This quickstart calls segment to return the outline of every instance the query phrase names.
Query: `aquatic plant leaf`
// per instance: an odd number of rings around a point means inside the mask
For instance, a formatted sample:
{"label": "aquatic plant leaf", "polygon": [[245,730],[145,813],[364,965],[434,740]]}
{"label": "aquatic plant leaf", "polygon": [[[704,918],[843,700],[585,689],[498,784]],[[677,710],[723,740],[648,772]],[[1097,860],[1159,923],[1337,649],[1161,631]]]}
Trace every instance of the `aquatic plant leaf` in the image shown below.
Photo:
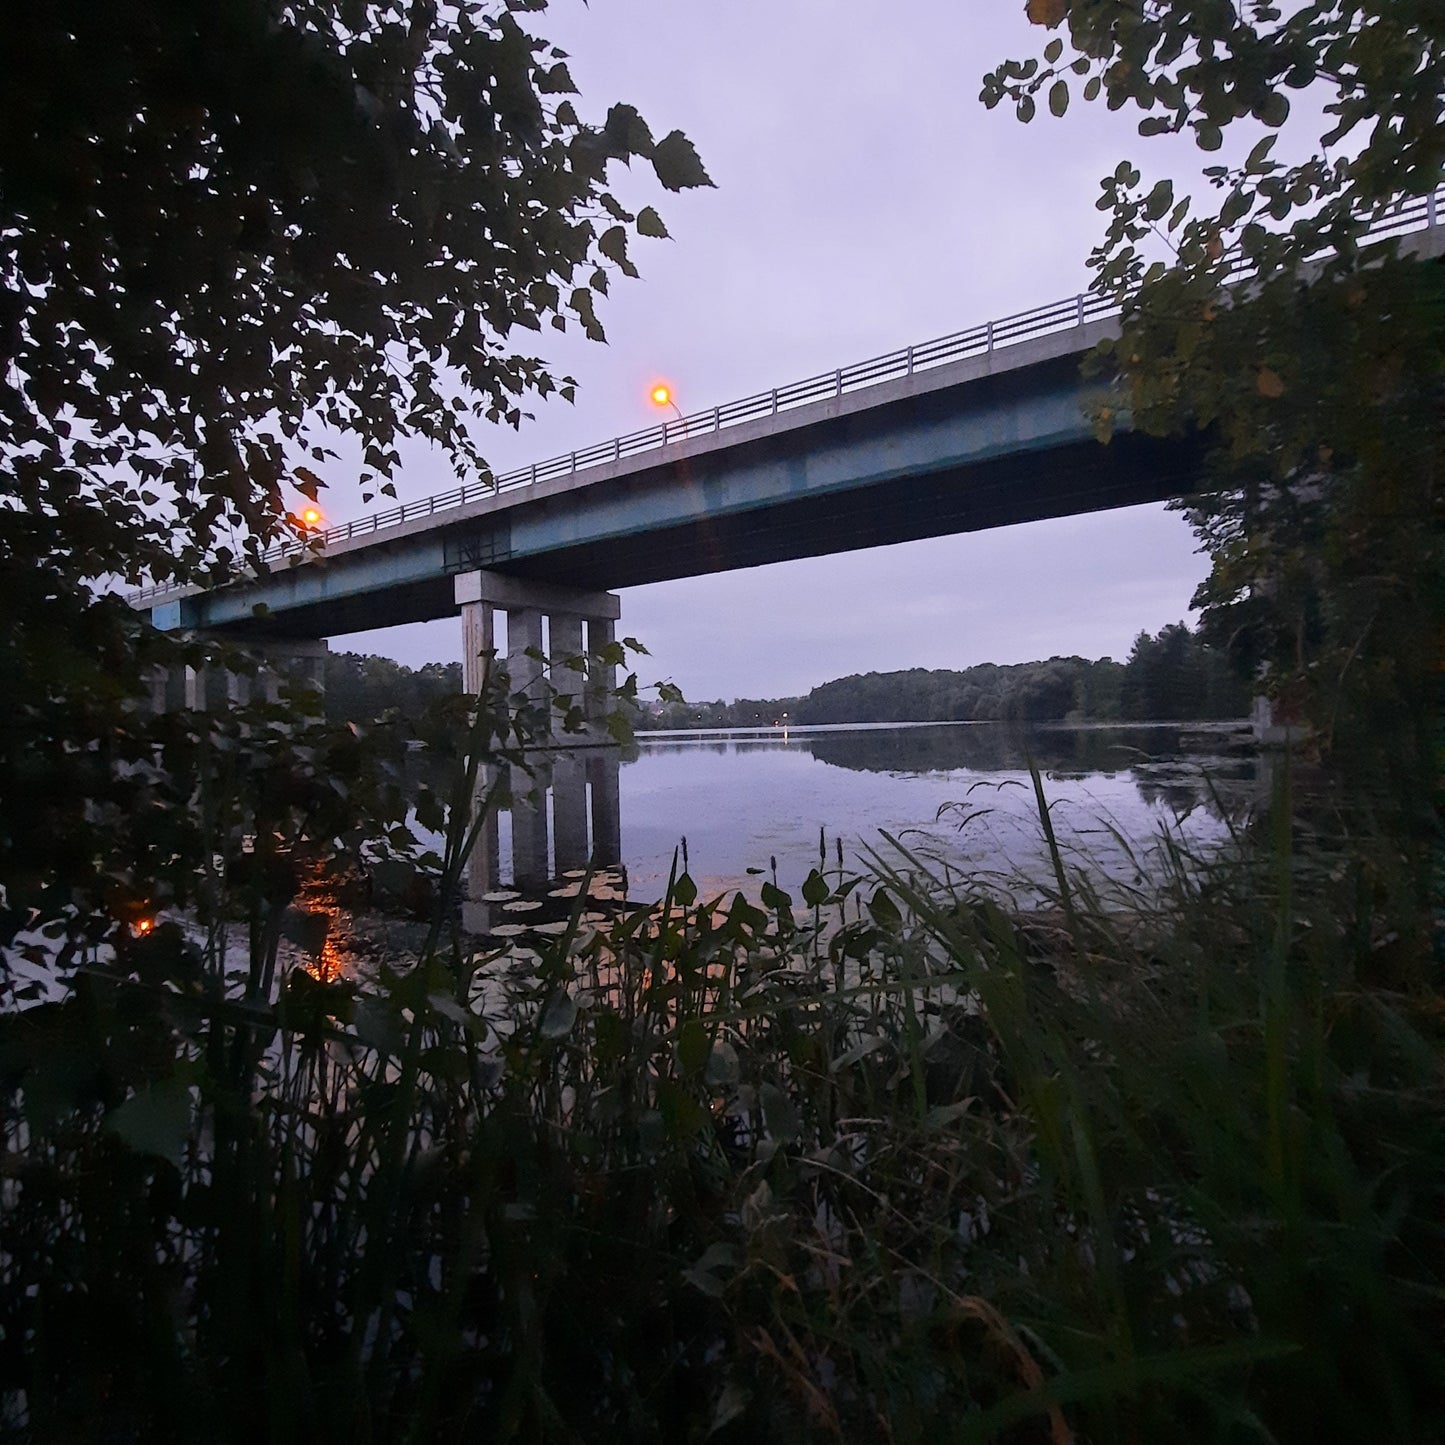
{"label": "aquatic plant leaf", "polygon": [[713,1045],[707,1061],[705,1077],[708,1084],[715,1086],[726,1086],[738,1084],[740,1077],[740,1062],[736,1049],[727,1041],[719,1039]]}
{"label": "aquatic plant leaf", "polygon": [[191,1133],[191,1103],[189,1089],[177,1080],[167,1079],[141,1090],[112,1112],[105,1121],[106,1128],[134,1152],[159,1157],[179,1168],[183,1161],[184,1150]]}
{"label": "aquatic plant leaf", "polygon": [[708,1247],[700,1258],[683,1272],[684,1280],[711,1297],[721,1297],[726,1280],[721,1276],[723,1271],[735,1272],[743,1262],[742,1254],[736,1246],[723,1242],[716,1242]]}
{"label": "aquatic plant leaf", "polygon": [[539,1025],[539,1030],[543,1038],[555,1040],[565,1037],[574,1026],[578,1011],[577,1004],[570,994],[560,990],[549,1001],[543,1012]]}
{"label": "aquatic plant leaf", "polygon": [[740,1382],[731,1379],[725,1386],[718,1400],[706,1438],[710,1438],[720,1430],[743,1414],[752,1400],[752,1391]]}
{"label": "aquatic plant leaf", "polygon": [[767,1132],[780,1142],[786,1143],[796,1138],[799,1128],[797,1111],[792,1101],[783,1089],[774,1083],[766,1082],[760,1087],[759,1096]]}
{"label": "aquatic plant leaf", "polygon": [[818,907],[826,901],[830,892],[829,886],[816,867],[808,875],[801,887],[801,895],[805,904],[811,907]]}
{"label": "aquatic plant leaf", "polygon": [[685,1020],[679,1029],[676,1050],[679,1065],[685,1075],[695,1075],[701,1072],[707,1063],[710,1050],[710,1044],[707,1027],[700,1018],[693,1017]]}
{"label": "aquatic plant leaf", "polygon": [[881,929],[891,931],[897,930],[902,924],[902,915],[897,906],[884,889],[878,888],[868,904],[870,914]]}
{"label": "aquatic plant leaf", "polygon": [[330,918],[325,912],[295,907],[288,909],[283,921],[282,931],[285,938],[307,953],[319,956],[324,949],[330,930]]}
{"label": "aquatic plant leaf", "polygon": [[399,1055],[402,1049],[403,1037],[399,1022],[393,1012],[382,1002],[372,999],[362,999],[357,1001],[354,1014],[354,1026],[357,1037],[362,1043],[384,1055],[391,1056]]}

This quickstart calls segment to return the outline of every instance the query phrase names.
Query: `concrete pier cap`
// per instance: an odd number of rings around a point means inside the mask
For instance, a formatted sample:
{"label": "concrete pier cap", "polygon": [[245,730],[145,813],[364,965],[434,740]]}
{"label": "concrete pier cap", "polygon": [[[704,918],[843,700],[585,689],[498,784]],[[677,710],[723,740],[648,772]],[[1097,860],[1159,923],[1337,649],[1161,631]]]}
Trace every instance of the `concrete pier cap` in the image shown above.
{"label": "concrete pier cap", "polygon": [[[527,651],[542,651],[542,618],[549,618],[550,648],[556,661],[598,649],[615,639],[615,624],[621,614],[621,600],[611,592],[578,589],[484,570],[458,574],[454,579],[454,599],[463,619],[463,680],[466,691],[473,694],[483,685],[484,657],[495,649],[493,611],[500,608],[508,615],[508,664],[514,690],[526,692],[541,677],[541,665]],[[602,705],[602,695],[615,684],[615,668],[608,665],[585,681],[581,674],[554,675],[551,681],[559,694],[575,695],[592,716]],[[585,650],[582,625],[586,626]]]}
{"label": "concrete pier cap", "polygon": [[454,599],[458,606],[481,603],[506,611],[533,610],[549,615],[579,616],[583,618],[616,621],[621,617],[621,600],[615,593],[576,589],[484,570],[457,574],[454,580]]}

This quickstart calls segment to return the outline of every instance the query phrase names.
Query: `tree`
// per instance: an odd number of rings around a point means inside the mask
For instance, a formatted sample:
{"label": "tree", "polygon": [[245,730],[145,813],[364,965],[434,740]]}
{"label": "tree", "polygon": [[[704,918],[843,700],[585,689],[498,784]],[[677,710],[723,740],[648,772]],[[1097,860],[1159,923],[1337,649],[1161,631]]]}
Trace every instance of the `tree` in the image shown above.
{"label": "tree", "polygon": [[214,4],[66,0],[6,13],[8,81],[0,90],[0,589],[7,618],[0,659],[12,695],[0,736],[0,770],[13,786],[0,837],[0,870],[16,920],[31,908],[72,908],[71,886],[95,872],[94,798],[113,775],[78,763],[138,731],[132,703],[143,664],[170,656],[117,597],[96,595],[104,579],[193,581],[217,577],[297,527],[286,514],[286,486],[314,497],[342,433],[361,454],[363,499],[389,491],[404,440],[431,442],[464,474],[486,475],[474,421],[518,423],[527,395],[570,394],[571,382],[514,345],[515,331],[576,326],[601,339],[595,304],[614,274],[634,275],[630,239],[667,234],[655,210],[627,211],[606,187],[610,164],[643,157],[666,189],[710,184],[689,142],[676,131],[657,141],[635,109],[619,103],[596,125],[580,117],[564,55],[523,26],[546,0],[439,6],[428,0],[221,0]]}
{"label": "tree", "polygon": [[[1141,136],[1188,134],[1207,153],[1239,139],[1242,159],[1207,168],[1216,204],[1178,196],[1169,178],[1149,182],[1126,160],[1101,185],[1106,235],[1091,257],[1096,289],[1122,303],[1121,333],[1093,358],[1115,391],[1096,419],[1105,438],[1120,415],[1152,434],[1205,430],[1214,441],[1206,484],[1188,510],[1213,564],[1196,600],[1206,638],[1229,647],[1269,690],[1310,719],[1322,750],[1350,782],[1355,814],[1409,859],[1403,877],[1421,918],[1434,834],[1434,634],[1440,612],[1441,381],[1445,368],[1445,284],[1439,264],[1420,264],[1399,241],[1367,244],[1365,228],[1403,200],[1428,196],[1440,183],[1445,154],[1445,17],[1427,0],[1320,0],[1284,7],[1261,0],[1172,5],[1143,0],[1028,0],[1029,19],[1066,32],[1049,39],[1040,58],[1006,62],[984,79],[984,103],[1013,102],[1022,121],[1033,118],[1039,95],[1062,117],[1079,83],[1085,99],[1138,110]],[[1292,91],[1323,102],[1324,135],[1290,104]]]}

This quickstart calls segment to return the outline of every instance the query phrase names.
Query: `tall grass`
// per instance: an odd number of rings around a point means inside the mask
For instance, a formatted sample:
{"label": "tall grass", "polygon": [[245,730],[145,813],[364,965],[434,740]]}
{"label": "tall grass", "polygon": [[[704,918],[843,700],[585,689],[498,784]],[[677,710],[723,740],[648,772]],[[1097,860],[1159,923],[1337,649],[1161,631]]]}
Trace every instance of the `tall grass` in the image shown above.
{"label": "tall grass", "polygon": [[[280,852],[249,869],[247,964],[236,974],[167,926],[74,969],[62,995],[0,1017],[4,1144],[0,1236],[0,1428],[19,1441],[877,1441],[1427,1440],[1441,1437],[1442,1110],[1438,998],[1370,987],[1370,954],[1390,941],[1347,876],[1299,887],[1285,793],[1267,846],[1247,837],[1207,859],[1162,839],[1147,892],[1103,884],[1065,866],[1037,783],[1050,884],[1025,913],[998,890],[938,877],[925,859],[891,847],[861,877],[821,863],[796,900],[769,883],[761,899],[701,899],[683,867],[657,904],[584,925],[584,889],[565,934],[525,950],[474,951],[449,922],[475,819],[476,763],[454,772],[440,911],[419,953],[331,982],[284,963],[283,932],[307,939]],[[474,757],[516,740],[474,736]]]}

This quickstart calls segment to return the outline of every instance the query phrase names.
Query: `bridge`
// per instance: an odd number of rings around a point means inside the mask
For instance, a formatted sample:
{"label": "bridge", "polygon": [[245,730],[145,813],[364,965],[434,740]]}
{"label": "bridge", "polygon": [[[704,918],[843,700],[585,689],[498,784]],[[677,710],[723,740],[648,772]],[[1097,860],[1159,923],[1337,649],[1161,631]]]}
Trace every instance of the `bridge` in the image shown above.
{"label": "bridge", "polygon": [[[490,641],[493,609],[507,610],[511,648],[541,645],[541,616],[552,618],[552,651],[580,643],[583,618],[589,647],[610,639],[619,609],[610,589],[1173,498],[1187,494],[1197,477],[1200,438],[1149,438],[1122,428],[1107,446],[1096,441],[1086,416],[1091,385],[1080,377],[1080,358],[1117,327],[1117,309],[1096,296],[1080,295],[697,413],[490,479],[322,530],[305,546],[292,542],[271,550],[271,570],[218,589],[148,589],[130,598],[159,628],[203,631],[305,650],[331,635],[463,613],[468,661]],[[1374,223],[1371,235],[1401,234],[1413,253],[1433,257],[1442,251],[1437,195],[1404,204]]]}

